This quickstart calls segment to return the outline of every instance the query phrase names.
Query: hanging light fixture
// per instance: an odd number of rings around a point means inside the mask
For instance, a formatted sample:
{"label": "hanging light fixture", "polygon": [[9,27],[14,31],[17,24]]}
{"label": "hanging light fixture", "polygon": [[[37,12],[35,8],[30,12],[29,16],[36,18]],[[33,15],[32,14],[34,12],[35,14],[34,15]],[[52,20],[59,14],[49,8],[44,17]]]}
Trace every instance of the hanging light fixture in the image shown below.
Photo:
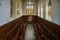
{"label": "hanging light fixture", "polygon": [[50,11],[52,7],[51,0],[49,0],[48,7],[48,8]]}
{"label": "hanging light fixture", "polygon": [[49,6],[53,5],[51,4],[51,0],[49,0],[49,2],[48,6]]}

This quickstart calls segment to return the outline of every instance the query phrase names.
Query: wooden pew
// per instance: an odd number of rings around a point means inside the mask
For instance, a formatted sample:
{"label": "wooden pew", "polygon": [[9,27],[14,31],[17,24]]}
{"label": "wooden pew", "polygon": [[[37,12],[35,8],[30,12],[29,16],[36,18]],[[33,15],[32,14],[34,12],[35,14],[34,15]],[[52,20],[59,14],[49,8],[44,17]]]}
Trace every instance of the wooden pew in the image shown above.
{"label": "wooden pew", "polygon": [[[18,22],[25,20],[24,17],[24,16],[21,17],[12,21],[8,23],[3,25],[3,26],[0,27],[0,39],[3,39],[6,34],[11,31],[11,29],[13,29],[16,25]],[[14,30],[12,30],[12,31],[13,31]]]}
{"label": "wooden pew", "polygon": [[[14,20],[6,24],[5,24],[4,25],[0,27],[0,40],[23,40],[24,39],[24,33],[25,33],[25,31],[27,24],[32,23],[34,27],[35,33],[37,33],[35,34],[36,35],[36,40],[42,40],[43,39],[43,40],[48,40],[47,38],[48,38],[47,35],[49,33],[49,35],[51,35],[51,36],[49,36],[49,40],[51,39],[51,40],[53,39],[54,40],[54,36],[56,36],[57,35],[58,36],[58,39],[57,40],[59,40],[60,37],[60,25],[57,25],[57,24],[48,21],[42,18],[38,17],[38,16],[34,16],[34,15],[32,15],[32,21],[30,22],[28,21],[29,15],[26,15]],[[43,38],[40,36],[43,35]],[[55,35],[54,34],[55,34]],[[56,40],[56,39],[55,40]]]}
{"label": "wooden pew", "polygon": [[37,21],[38,21],[47,27],[47,28],[60,37],[60,31],[59,33],[60,29],[60,25],[58,25],[54,23],[48,21],[42,18],[35,16],[34,15],[34,19]]}

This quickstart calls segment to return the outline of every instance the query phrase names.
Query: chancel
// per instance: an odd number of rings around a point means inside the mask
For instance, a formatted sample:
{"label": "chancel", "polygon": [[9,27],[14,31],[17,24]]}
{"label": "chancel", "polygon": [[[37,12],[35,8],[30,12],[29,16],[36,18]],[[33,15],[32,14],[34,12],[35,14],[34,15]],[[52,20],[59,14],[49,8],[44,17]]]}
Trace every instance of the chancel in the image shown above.
{"label": "chancel", "polygon": [[60,0],[1,0],[0,2],[2,5],[0,7],[0,40],[60,40]]}

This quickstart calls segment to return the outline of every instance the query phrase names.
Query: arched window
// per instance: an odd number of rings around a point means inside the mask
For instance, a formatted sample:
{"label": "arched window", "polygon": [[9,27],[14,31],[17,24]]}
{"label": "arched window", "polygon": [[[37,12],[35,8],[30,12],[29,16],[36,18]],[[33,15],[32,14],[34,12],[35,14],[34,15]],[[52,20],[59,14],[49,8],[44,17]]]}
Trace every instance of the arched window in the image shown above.
{"label": "arched window", "polygon": [[32,2],[28,2],[26,5],[26,11],[27,15],[31,15],[29,14],[33,15],[34,11],[34,4]]}

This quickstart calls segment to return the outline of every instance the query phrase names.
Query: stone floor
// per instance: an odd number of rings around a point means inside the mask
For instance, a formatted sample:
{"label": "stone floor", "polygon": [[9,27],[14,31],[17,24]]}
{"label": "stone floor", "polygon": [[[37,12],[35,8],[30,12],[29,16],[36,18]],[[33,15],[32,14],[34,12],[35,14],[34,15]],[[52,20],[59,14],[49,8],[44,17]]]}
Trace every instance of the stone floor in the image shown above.
{"label": "stone floor", "polygon": [[25,40],[35,40],[34,29],[32,24],[28,24],[26,30],[25,36]]}

